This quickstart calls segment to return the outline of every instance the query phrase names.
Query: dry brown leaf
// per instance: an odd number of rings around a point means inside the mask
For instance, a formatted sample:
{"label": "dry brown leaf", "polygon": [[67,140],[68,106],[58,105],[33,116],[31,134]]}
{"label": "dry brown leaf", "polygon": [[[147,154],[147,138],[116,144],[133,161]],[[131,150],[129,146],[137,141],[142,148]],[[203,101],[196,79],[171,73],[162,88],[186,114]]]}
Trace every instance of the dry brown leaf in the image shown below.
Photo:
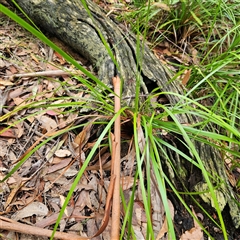
{"label": "dry brown leaf", "polygon": [[4,68],[6,64],[5,61],[0,58],[0,68]]}
{"label": "dry brown leaf", "polygon": [[60,149],[56,151],[55,152],[55,156],[60,157],[58,158],[63,158],[70,157],[72,154],[69,150],[65,149]]}
{"label": "dry brown leaf", "polygon": [[53,172],[55,172],[59,170],[64,168],[69,165],[72,160],[72,158],[66,158],[62,159],[61,157],[60,161],[57,161],[56,158],[53,158],[52,164],[53,164],[52,166],[48,167],[48,171],[47,173],[49,174]]}
{"label": "dry brown leaf", "polygon": [[139,225],[141,226],[143,222],[146,222],[147,220],[145,210],[142,202],[139,201],[135,201],[134,204],[133,208],[135,212],[136,219],[138,224]]}
{"label": "dry brown leaf", "polygon": [[11,219],[18,221],[19,220],[33,215],[42,216],[46,216],[48,213],[48,208],[43,203],[39,202],[33,202],[31,203],[22,209],[17,212],[15,213],[17,214],[12,215]]}
{"label": "dry brown leaf", "polygon": [[[157,236],[156,240],[160,240],[165,234],[166,233],[168,232],[168,228],[166,216],[162,227]],[[170,209],[171,218],[173,221],[174,215],[174,207],[170,200],[168,200],[169,209]]]}
{"label": "dry brown leaf", "polygon": [[14,85],[14,83],[8,80],[6,80],[0,79],[0,85],[5,86],[10,86]]}
{"label": "dry brown leaf", "polygon": [[88,140],[90,136],[90,132],[92,125],[92,123],[88,124],[87,124],[79,134],[75,137],[74,142],[80,146],[81,148],[85,145]]}
{"label": "dry brown leaf", "polygon": [[170,49],[165,48],[162,52],[164,54],[168,56],[172,56],[172,53],[168,50]]}
{"label": "dry brown leaf", "polygon": [[4,158],[8,152],[9,147],[7,142],[6,139],[2,138],[0,138],[0,145],[1,147],[0,156],[3,160]]}
{"label": "dry brown leaf", "polygon": [[121,176],[120,183],[123,191],[129,189],[133,186],[134,180],[134,178],[130,176],[123,176],[122,178]]}
{"label": "dry brown leaf", "polygon": [[154,170],[151,166],[150,173],[151,177],[150,182],[150,194],[151,202],[152,216],[151,214],[153,229],[155,235],[156,237],[160,229],[161,229],[163,225],[165,215],[164,206],[162,202],[161,194],[160,194],[157,183],[156,183],[157,181],[154,172]]}
{"label": "dry brown leaf", "polygon": [[25,181],[23,182],[20,177],[18,177],[18,181],[15,183],[17,183],[12,190],[10,194],[9,194],[4,206],[5,211],[12,202],[16,195],[23,185],[24,185]]}
{"label": "dry brown leaf", "polygon": [[[62,96],[64,92],[64,89],[62,87],[60,82],[52,81],[48,81],[48,83],[47,90],[52,91],[59,96]],[[63,100],[59,100],[55,102],[53,103],[59,103],[65,101]]]}
{"label": "dry brown leaf", "polygon": [[15,98],[13,98],[13,100],[16,106],[17,105],[18,106],[22,104],[23,106],[22,102],[23,103],[25,100],[19,97]]}
{"label": "dry brown leaf", "polygon": [[59,213],[55,213],[51,215],[46,217],[46,218],[43,219],[39,221],[34,225],[37,227],[44,228],[53,224],[57,222],[56,221],[59,215]]}
{"label": "dry brown leaf", "polygon": [[38,120],[41,124],[42,128],[47,130],[47,132],[51,132],[50,131],[57,128],[57,124],[56,121],[51,118],[44,115],[42,116],[35,116],[36,120],[37,118]]}
{"label": "dry brown leaf", "polygon": [[71,177],[73,177],[77,175],[79,171],[76,167],[77,166],[73,165],[71,166],[65,171],[64,172],[64,176],[68,178]]}
{"label": "dry brown leaf", "polygon": [[24,124],[20,123],[18,123],[14,126],[16,126],[18,130],[17,133],[17,137],[20,138],[21,138],[24,133],[24,129],[25,130],[22,126]]}
{"label": "dry brown leaf", "polygon": [[190,78],[191,73],[191,69],[185,71],[183,76],[182,77],[182,83],[185,87],[188,82]]}
{"label": "dry brown leaf", "polygon": [[89,191],[83,190],[82,190],[80,194],[76,203],[75,204],[75,208],[78,208],[78,211],[81,211],[84,207],[88,206],[87,207],[93,211],[95,210],[92,207],[92,205],[89,194]]}
{"label": "dry brown leaf", "polygon": [[28,116],[27,119],[30,123],[33,123],[35,119],[34,116]]}
{"label": "dry brown leaf", "polygon": [[[196,220],[194,218],[194,227],[191,229],[182,234],[182,235],[180,239],[181,240],[192,240],[190,239],[199,240],[204,240],[203,232],[200,226]],[[193,208],[194,207],[190,207],[192,208],[192,212],[195,216],[197,219],[197,216]]]}
{"label": "dry brown leaf", "polygon": [[[106,228],[108,224],[110,216],[110,213],[113,194],[115,183],[115,175],[111,175],[110,183],[106,200],[104,216],[102,220],[102,222],[101,226],[97,232],[92,236],[92,238],[97,236],[101,234]],[[112,233],[111,236],[112,238]],[[114,239],[116,239],[115,237]]]}
{"label": "dry brown leaf", "polygon": [[51,116],[56,116],[60,114],[55,110],[47,110],[46,113],[47,114]]}
{"label": "dry brown leaf", "polygon": [[143,236],[141,226],[137,225],[133,225],[132,227],[134,231],[135,237],[137,239],[146,239],[144,235]]}
{"label": "dry brown leaf", "polygon": [[[63,195],[59,195],[60,201],[60,203],[61,207],[62,207],[65,201],[65,197]],[[67,208],[65,208],[64,212],[67,217],[69,217],[69,214]]]}
{"label": "dry brown leaf", "polygon": [[180,239],[181,240],[193,240],[191,239],[198,240],[204,240],[203,233],[201,229],[195,227],[193,228],[188,231],[187,231],[183,234],[182,235]]}
{"label": "dry brown leaf", "polygon": [[45,156],[46,160],[51,163],[53,161],[53,157],[55,152],[56,151],[61,148],[64,143],[63,139],[62,141],[58,142],[53,148],[47,147],[46,151],[47,153]]}
{"label": "dry brown leaf", "polygon": [[17,68],[13,65],[12,65],[8,67],[10,68],[8,69],[13,73],[11,74],[16,74],[18,72]]}
{"label": "dry brown leaf", "polygon": [[143,202],[138,200],[135,200],[133,206],[132,223],[133,226],[139,226],[141,227],[143,232],[144,232],[143,227],[144,229],[144,225],[147,221],[146,215]]}
{"label": "dry brown leaf", "polygon": [[66,62],[66,61],[59,53],[55,52],[54,53],[55,57],[56,57],[61,65],[65,64]]}
{"label": "dry brown leaf", "polygon": [[76,188],[76,190],[80,191],[79,192],[84,189],[87,190],[95,190],[96,186],[90,185],[92,184],[87,184],[79,183]]}
{"label": "dry brown leaf", "polygon": [[16,138],[17,137],[16,132],[13,128],[6,129],[5,127],[1,126],[0,127],[0,137],[12,138]]}

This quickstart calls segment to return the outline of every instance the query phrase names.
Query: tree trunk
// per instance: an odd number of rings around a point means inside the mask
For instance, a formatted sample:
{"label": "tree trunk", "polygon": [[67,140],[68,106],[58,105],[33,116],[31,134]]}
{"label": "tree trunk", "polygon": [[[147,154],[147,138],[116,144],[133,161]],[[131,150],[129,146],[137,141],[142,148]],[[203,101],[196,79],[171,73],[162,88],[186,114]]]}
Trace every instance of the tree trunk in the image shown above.
{"label": "tree trunk", "polygon": [[[106,14],[95,4],[89,0],[86,0],[87,5],[92,17],[91,17],[80,0],[15,0],[20,6],[36,24],[45,30],[53,34],[70,46],[87,59],[95,66],[98,72],[98,76],[105,84],[110,85],[112,77],[118,74],[124,81],[123,97],[129,97],[135,95],[136,84],[135,80],[140,68],[137,64],[136,38],[132,34],[121,28],[112,20],[104,15]],[[240,209],[234,200],[234,193],[229,183],[225,172],[225,168],[219,152],[209,145],[192,140],[207,171],[214,177],[218,175],[219,177],[212,181],[214,185],[219,184],[221,179],[221,187],[216,190],[217,195],[221,202],[223,209],[227,203],[230,209],[230,213],[234,224],[237,229],[240,225]],[[148,83],[154,83],[161,88],[163,92],[172,92],[184,95],[183,89],[180,82],[176,81],[168,82],[170,76],[158,60],[145,44],[141,61],[141,87],[146,95],[148,92]],[[187,181],[185,163],[178,155],[171,160],[175,160],[175,166],[182,174],[183,180]],[[193,118],[190,114],[175,115],[181,123],[188,123],[192,124],[200,121],[197,117]],[[100,37],[101,33],[112,52],[119,68],[117,69]],[[177,104],[180,100],[177,96],[171,95],[167,95],[168,99],[171,105]],[[198,191],[204,191],[205,185],[203,178],[194,189]],[[203,195],[203,200],[211,204],[211,199]],[[177,186],[177,179],[175,183]]]}

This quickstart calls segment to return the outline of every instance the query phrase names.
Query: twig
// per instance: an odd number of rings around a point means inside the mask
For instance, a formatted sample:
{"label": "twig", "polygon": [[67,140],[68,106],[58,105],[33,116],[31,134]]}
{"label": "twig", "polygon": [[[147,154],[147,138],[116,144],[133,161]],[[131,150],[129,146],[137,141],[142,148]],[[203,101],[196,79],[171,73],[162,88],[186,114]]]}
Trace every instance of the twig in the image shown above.
{"label": "twig", "polygon": [[100,228],[95,235],[90,238],[93,238],[99,235],[104,231],[107,226],[109,219],[111,207],[111,202],[114,189],[115,177],[116,176],[112,175],[111,178],[106,201],[104,217],[103,216],[102,224]]}
{"label": "twig", "polygon": [[[114,137],[115,147],[113,153],[114,151],[113,162],[114,166],[113,167],[113,173],[115,177],[115,182],[113,196],[112,218],[112,220],[111,239],[119,239],[120,223],[120,157],[121,145],[120,141],[121,133],[121,129],[120,116],[118,116],[115,121],[114,130]],[[114,91],[116,95],[115,98],[115,113],[119,112],[120,108],[121,108],[120,89],[120,79],[118,76],[113,78],[113,81]]]}
{"label": "twig", "polygon": [[[32,235],[39,236],[51,237],[52,233],[52,231],[50,230],[37,227],[24,224],[16,222],[16,221],[3,217],[0,216],[0,229],[12,231],[21,233],[28,234]],[[58,239],[67,240],[71,239],[72,240],[85,240],[90,238],[78,236],[73,234],[70,234],[62,232],[56,232],[54,236],[54,238]]]}
{"label": "twig", "polygon": [[13,75],[6,76],[4,77],[11,78],[18,78],[22,77],[23,78],[30,77],[47,76],[45,77],[54,76],[71,75],[82,75],[84,74],[80,71],[74,70],[69,71],[71,70],[66,71],[64,70],[52,70],[48,71],[44,71],[28,73],[13,74]]}

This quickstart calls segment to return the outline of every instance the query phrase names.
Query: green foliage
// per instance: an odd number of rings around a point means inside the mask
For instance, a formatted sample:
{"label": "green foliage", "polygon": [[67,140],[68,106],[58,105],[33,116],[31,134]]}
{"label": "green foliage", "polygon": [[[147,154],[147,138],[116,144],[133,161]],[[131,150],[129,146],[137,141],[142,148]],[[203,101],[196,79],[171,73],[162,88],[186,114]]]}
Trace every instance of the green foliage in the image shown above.
{"label": "green foliage", "polygon": [[112,92],[112,90],[105,85],[95,76],[82,66],[70,56],[46,37],[40,30],[32,26],[23,19],[18,16],[10,10],[2,5],[0,5],[0,10],[6,15],[10,18],[12,19],[35,36],[50,47],[61,55],[67,61],[80,70],[89,78],[93,81],[95,82],[95,86],[97,85],[98,89],[94,88],[90,82],[83,78],[77,76],[78,80],[80,81],[86,86],[96,99],[98,99],[106,106],[111,108],[109,104],[105,100],[102,95],[101,92],[105,91]]}
{"label": "green foliage", "polygon": [[139,7],[146,3],[146,0],[134,0],[134,5],[137,7]]}
{"label": "green foliage", "polygon": [[[146,4],[137,0],[133,3],[139,7],[121,18],[130,23],[132,28],[139,36],[136,47],[138,52],[137,61],[138,67],[141,68],[142,45],[140,39],[140,32],[151,42],[152,47],[157,46],[164,41],[174,46],[183,54],[187,48],[187,53],[191,58],[193,53],[189,50],[192,46],[197,52],[198,63],[190,66],[178,66],[180,72],[191,69],[191,75],[186,88],[186,96],[178,96],[182,100],[175,106],[168,106],[158,103],[153,107],[151,103],[152,98],[175,93],[158,92],[157,90],[150,95],[144,104],[139,105],[140,77],[136,79],[137,83],[135,106],[133,118],[134,143],[136,151],[137,170],[135,174],[135,180],[130,201],[126,203],[123,193],[121,193],[123,205],[126,215],[123,221],[121,236],[123,238],[127,230],[127,237],[136,239],[131,223],[134,199],[134,193],[138,180],[141,188],[147,220],[147,235],[149,239],[154,239],[153,228],[151,221],[150,186],[151,167],[156,177],[166,214],[168,223],[170,239],[176,239],[173,223],[167,201],[167,194],[166,185],[170,186],[172,191],[190,214],[193,213],[183,198],[182,194],[189,195],[197,205],[194,192],[179,192],[172,183],[168,176],[164,173],[161,158],[166,158],[173,169],[175,175],[181,179],[181,172],[175,169],[167,150],[171,150],[176,153],[201,171],[208,185],[209,191],[216,207],[220,225],[213,219],[203,207],[198,205],[223,232],[225,239],[227,239],[227,233],[215,191],[216,187],[212,183],[212,176],[207,172],[192,142],[198,141],[212,146],[222,152],[224,156],[230,155],[232,164],[231,172],[239,166],[240,132],[240,106],[239,102],[240,76],[239,72],[240,52],[239,12],[240,6],[238,2],[231,3],[224,1],[164,1],[164,5],[150,1]],[[89,90],[94,96],[95,101],[103,106],[108,113],[113,113],[112,101],[106,98],[95,88],[96,84],[102,90],[111,91],[95,76],[89,72],[42,34],[39,30],[32,26],[5,7],[1,5],[0,10],[55,50],[92,80],[94,84],[81,77],[77,77]],[[118,114],[123,114],[126,108],[122,108],[120,113],[112,116],[110,121],[105,127],[98,140],[89,154],[74,182],[68,194],[54,229],[55,232],[57,227],[74,190],[86,167],[101,141],[110,129]],[[191,154],[192,158],[164,139],[163,131],[170,134],[182,135],[185,146]],[[186,113],[192,116],[200,117],[203,121],[187,126],[182,124],[177,120],[176,115]],[[35,148],[21,160],[7,176],[8,178],[32,154],[38,149]],[[41,107],[46,108],[51,105],[37,102],[23,107],[27,108]],[[143,129],[145,141],[144,147],[140,149],[139,142],[140,127]],[[14,111],[1,117],[1,121],[7,119],[14,113],[24,108],[20,107]],[[202,226],[203,231],[211,238],[206,229]],[[52,137],[42,142],[41,146],[54,137]],[[176,73],[173,80],[180,76]],[[141,171],[145,168],[146,175]],[[239,180],[236,187],[240,188]],[[164,110],[157,113],[157,109]],[[168,118],[173,121],[164,121]],[[110,56],[112,50],[108,49]]]}

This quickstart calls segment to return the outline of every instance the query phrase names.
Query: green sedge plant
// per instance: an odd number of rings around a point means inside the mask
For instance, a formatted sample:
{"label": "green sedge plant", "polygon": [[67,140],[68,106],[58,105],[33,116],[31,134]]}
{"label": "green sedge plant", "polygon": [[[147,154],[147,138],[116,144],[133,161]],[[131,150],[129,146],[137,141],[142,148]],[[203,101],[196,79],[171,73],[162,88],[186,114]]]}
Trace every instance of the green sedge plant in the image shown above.
{"label": "green sedge plant", "polygon": [[[200,141],[206,144],[210,144],[221,151],[231,154],[234,163],[239,156],[239,85],[239,72],[233,68],[239,63],[239,44],[237,34],[239,30],[238,27],[233,26],[231,34],[222,34],[220,39],[210,44],[215,28],[215,24],[219,19],[219,14],[235,17],[232,13],[234,7],[223,10],[220,1],[212,1],[204,4],[200,2],[181,1],[173,4],[169,3],[170,13],[166,10],[160,21],[156,22],[160,10],[149,4],[131,13],[136,21],[135,29],[139,35],[140,30],[144,29],[144,39],[151,37],[155,45],[165,37],[169,38],[174,36],[177,43],[179,40],[178,32],[185,29],[191,30],[192,25],[197,28],[192,33],[196,38],[201,33],[204,37],[204,41],[196,45],[207,53],[198,66],[193,66],[191,78],[187,86],[189,90],[185,96],[179,96],[184,100],[174,107],[157,104],[158,108],[165,109],[163,114],[153,114],[149,116],[149,112],[140,112],[144,109],[152,109],[150,102],[151,94],[143,106],[139,102],[140,84],[137,85],[136,97],[133,118],[134,142],[136,153],[137,170],[135,176],[135,182],[131,199],[128,203],[121,192],[123,205],[126,213],[123,223],[121,238],[125,236],[127,229],[127,239],[135,238],[131,223],[134,199],[134,190],[136,190],[136,181],[138,180],[141,187],[145,212],[148,222],[146,235],[150,239],[154,239],[153,227],[151,221],[151,206],[149,197],[150,191],[150,167],[154,171],[165,210],[169,229],[168,233],[171,239],[177,239],[167,202],[167,196],[166,183],[192,216],[196,218],[182,197],[183,194],[187,194],[194,198],[194,193],[187,192],[181,193],[171,184],[171,180],[163,171],[159,149],[161,149],[171,165],[171,159],[165,149],[169,148],[193,164],[202,171],[215,204],[217,213],[220,221],[220,225],[212,220],[223,232],[225,240],[227,237],[227,233],[223,219],[209,174],[206,170],[192,143],[192,139]],[[50,41],[37,29],[28,24],[5,7],[1,6],[1,10],[8,16],[59,53],[68,61],[83,72],[99,86],[106,89],[99,79],[90,73]],[[86,167],[101,141],[110,129],[117,115],[115,115],[105,127],[96,144],[88,156],[74,182],[67,196],[54,229],[54,234],[72,194]],[[171,146],[155,133],[160,129],[164,129],[167,133],[180,134],[184,136],[185,143],[196,160],[195,161],[175,147]],[[204,121],[191,126],[184,126],[178,122],[174,115],[183,113],[191,114],[201,117]],[[84,79],[79,78],[94,94],[97,100],[107,106],[108,112],[112,111],[112,106],[98,91],[94,92],[94,87]],[[211,30],[208,34],[203,27],[209,17],[211,7],[216,5],[214,19],[211,23]],[[145,142],[144,150],[139,148],[138,130],[141,126],[144,130]],[[138,58],[138,65],[141,69],[142,45],[138,37],[137,46]],[[214,56],[215,49],[225,49],[223,45],[228,39],[229,54],[223,51],[221,55]],[[214,103],[209,106],[203,104],[206,99],[214,99]],[[157,26],[155,31],[148,33],[148,23],[152,26]],[[15,167],[14,171],[37,149],[35,149]],[[206,95],[199,94],[200,90],[207,88]],[[213,126],[209,131],[205,131],[205,126]],[[172,122],[162,120],[171,116]],[[203,231],[212,238],[206,229],[202,226]],[[42,104],[38,104],[24,107],[37,107]],[[6,119],[10,116],[2,116],[1,121]],[[145,167],[146,177],[141,171]],[[199,9],[206,14],[199,15]],[[158,32],[162,33],[160,37],[156,37]],[[124,108],[117,114],[124,113]],[[141,120],[139,125],[138,119],[141,114]],[[207,211],[203,207],[202,209],[208,215]],[[167,95],[172,93],[158,93]],[[136,81],[139,83],[140,75]],[[228,144],[222,145],[223,141]],[[195,108],[189,106],[198,106]]]}

